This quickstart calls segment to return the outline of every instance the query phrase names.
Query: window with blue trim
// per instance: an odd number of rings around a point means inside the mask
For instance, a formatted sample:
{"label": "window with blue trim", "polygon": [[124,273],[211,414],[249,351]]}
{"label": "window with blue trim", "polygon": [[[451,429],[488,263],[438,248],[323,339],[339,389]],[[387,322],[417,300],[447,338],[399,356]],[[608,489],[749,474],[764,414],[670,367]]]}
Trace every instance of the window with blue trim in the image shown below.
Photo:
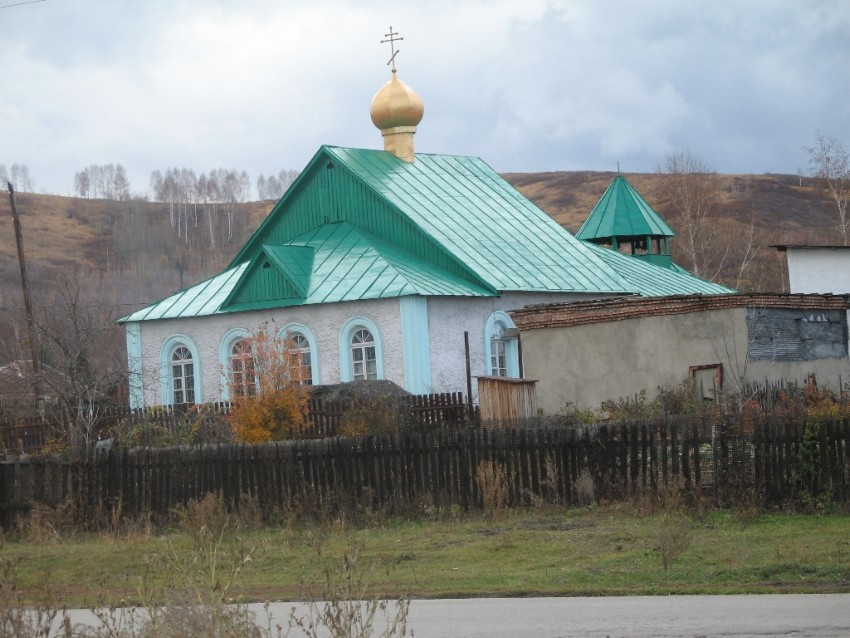
{"label": "window with blue trim", "polygon": [[310,385],[319,383],[319,370],[317,344],[315,336],[307,326],[297,323],[290,323],[283,327],[278,334],[279,339],[284,343],[290,357],[290,365],[294,379],[303,385]]}
{"label": "window with blue trim", "polygon": [[351,340],[351,354],[352,374],[353,380],[376,380],[378,377],[376,347],[374,337],[368,329],[361,327],[353,332]]}
{"label": "window with blue trim", "polygon": [[173,350],[171,357],[171,378],[174,404],[195,403],[195,396],[194,361],[191,353],[187,347],[180,345]]}
{"label": "window with blue trim", "polygon": [[499,330],[491,336],[490,375],[507,377],[507,366],[506,345],[504,337],[504,329],[499,323]]}
{"label": "window with blue trim", "polygon": [[292,356],[293,370],[294,376],[298,383],[304,385],[308,385],[312,384],[312,360],[310,344],[307,337],[300,332],[291,332],[287,334],[290,341],[290,351]]}
{"label": "window with blue trim", "polygon": [[232,344],[229,356],[230,382],[231,394],[236,397],[252,396],[256,394],[256,381],[253,348],[249,339],[239,339]]}
{"label": "window with blue trim", "polygon": [[344,382],[358,380],[376,380],[384,378],[382,343],[380,331],[375,323],[363,316],[356,316],[348,319],[340,329],[339,338],[339,354],[340,380]]}
{"label": "window with blue trim", "polygon": [[510,318],[505,312],[496,311],[488,318],[485,329],[485,359],[487,367],[487,374],[491,376],[514,377],[519,377],[519,353],[517,331]]}

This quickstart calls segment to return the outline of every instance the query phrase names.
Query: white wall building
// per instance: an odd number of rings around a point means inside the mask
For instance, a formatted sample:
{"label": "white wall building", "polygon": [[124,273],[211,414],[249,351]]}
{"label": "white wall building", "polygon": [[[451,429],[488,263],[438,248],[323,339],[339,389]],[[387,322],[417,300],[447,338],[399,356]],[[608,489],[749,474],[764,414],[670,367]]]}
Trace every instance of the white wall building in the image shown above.
{"label": "white wall building", "polygon": [[417,394],[466,390],[468,352],[470,376],[520,376],[519,342],[508,311],[525,305],[623,295],[722,294],[730,290],[694,277],[671,264],[668,268],[575,238],[477,158],[413,153],[413,135],[423,113],[421,100],[393,74],[391,79],[372,99],[372,120],[384,135],[384,151],[322,147],[224,272],[122,318],[127,334],[131,403],[134,407],[224,400],[244,376],[247,338],[260,327],[289,339],[298,349],[309,383],[326,384],[363,379],[388,379]]}

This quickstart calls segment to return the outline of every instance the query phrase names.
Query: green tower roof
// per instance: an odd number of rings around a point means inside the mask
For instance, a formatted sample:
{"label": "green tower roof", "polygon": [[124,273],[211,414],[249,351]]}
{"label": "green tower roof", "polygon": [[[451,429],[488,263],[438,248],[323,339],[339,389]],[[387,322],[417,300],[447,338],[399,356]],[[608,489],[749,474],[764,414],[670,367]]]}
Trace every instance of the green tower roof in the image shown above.
{"label": "green tower roof", "polygon": [[675,234],[642,197],[622,176],[618,175],[609,186],[578,231],[576,237],[585,241],[597,242],[613,238],[652,237],[671,237]]}

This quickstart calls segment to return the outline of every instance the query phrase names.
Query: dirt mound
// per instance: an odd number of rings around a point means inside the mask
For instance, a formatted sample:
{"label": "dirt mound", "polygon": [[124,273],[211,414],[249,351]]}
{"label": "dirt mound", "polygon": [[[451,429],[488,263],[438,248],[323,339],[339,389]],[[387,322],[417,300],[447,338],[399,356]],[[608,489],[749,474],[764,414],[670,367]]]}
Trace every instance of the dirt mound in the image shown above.
{"label": "dirt mound", "polygon": [[326,402],[356,400],[360,402],[367,402],[381,398],[389,398],[411,396],[411,394],[392,381],[386,380],[363,381],[361,380],[337,384],[316,386],[312,392],[312,397]]}

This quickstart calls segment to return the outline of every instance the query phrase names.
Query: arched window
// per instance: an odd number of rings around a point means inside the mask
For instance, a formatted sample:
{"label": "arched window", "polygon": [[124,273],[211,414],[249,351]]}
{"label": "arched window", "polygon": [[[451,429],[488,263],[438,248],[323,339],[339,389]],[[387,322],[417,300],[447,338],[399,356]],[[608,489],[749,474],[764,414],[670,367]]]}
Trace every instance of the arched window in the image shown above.
{"label": "arched window", "polygon": [[280,339],[285,340],[293,355],[293,365],[299,369],[293,371],[301,384],[310,385],[320,384],[319,361],[316,338],[312,332],[307,326],[297,323],[291,323],[284,326],[277,335]]}
{"label": "arched window", "polygon": [[198,403],[203,402],[202,391],[202,364],[197,347],[190,337],[182,334],[176,334],[169,337],[164,341],[159,353],[160,375],[160,400],[162,404],[167,405]]}
{"label": "arched window", "polygon": [[[228,330],[223,336],[219,345],[219,368],[220,372],[219,393],[221,401],[228,401],[239,396],[243,396],[252,382],[256,393],[256,368],[252,346],[253,336],[251,332],[244,328],[239,327]],[[253,374],[246,376],[250,369]]]}
{"label": "arched window", "polygon": [[178,345],[173,351],[171,358],[171,379],[174,404],[195,403],[195,398],[194,387],[195,383],[194,364],[192,355],[189,349],[182,345]]}
{"label": "arched window", "polygon": [[507,368],[506,345],[504,337],[504,327],[498,323],[498,328],[491,336],[490,341],[491,345],[490,362],[490,374],[493,376],[507,376]]}
{"label": "arched window", "polygon": [[293,371],[295,379],[302,385],[308,385],[312,384],[312,375],[311,352],[310,344],[306,336],[299,332],[293,332],[289,334],[291,344],[293,359]]}
{"label": "arched window", "polygon": [[384,378],[383,357],[381,339],[377,326],[371,321],[364,317],[353,317],[346,321],[340,332],[339,344],[340,380],[344,382],[355,380],[372,380]]}
{"label": "arched window", "polygon": [[256,382],[253,347],[248,339],[239,339],[233,343],[229,356],[230,384],[231,392],[234,397],[252,396],[256,394]]}
{"label": "arched window", "polygon": [[351,351],[352,375],[353,380],[375,380],[378,378],[377,371],[377,364],[375,340],[370,331],[366,328],[360,327],[353,332],[350,347]]}
{"label": "arched window", "polygon": [[496,311],[489,316],[485,329],[485,351],[487,374],[491,376],[519,377],[519,359],[517,331],[510,317],[502,311]]}

